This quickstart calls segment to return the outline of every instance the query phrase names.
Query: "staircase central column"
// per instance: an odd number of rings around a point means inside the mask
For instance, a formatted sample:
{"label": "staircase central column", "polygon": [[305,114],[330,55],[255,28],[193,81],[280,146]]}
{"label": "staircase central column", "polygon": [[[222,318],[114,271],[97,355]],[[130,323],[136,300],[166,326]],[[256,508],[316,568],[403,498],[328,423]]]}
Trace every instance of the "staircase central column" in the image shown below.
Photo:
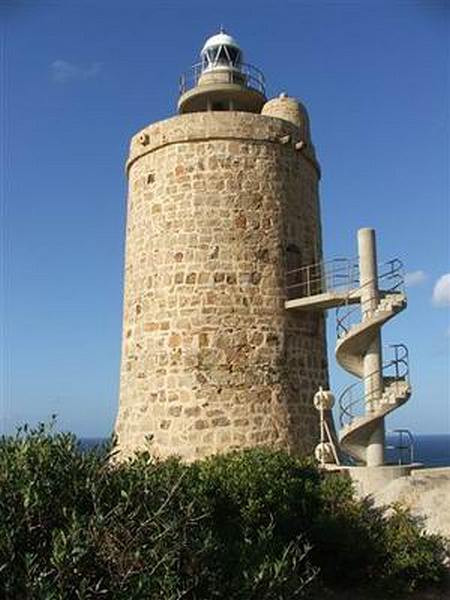
{"label": "staircase central column", "polygon": [[[362,321],[365,322],[371,318],[379,303],[378,274],[375,231],[369,227],[358,230],[358,247],[360,276]],[[380,330],[378,328],[372,337],[364,357],[364,375],[365,410],[366,414],[373,413],[379,407],[383,390],[382,363],[381,340]],[[384,454],[385,438],[384,419],[381,419],[373,430],[368,440],[366,459],[367,466],[379,466],[384,464]]]}

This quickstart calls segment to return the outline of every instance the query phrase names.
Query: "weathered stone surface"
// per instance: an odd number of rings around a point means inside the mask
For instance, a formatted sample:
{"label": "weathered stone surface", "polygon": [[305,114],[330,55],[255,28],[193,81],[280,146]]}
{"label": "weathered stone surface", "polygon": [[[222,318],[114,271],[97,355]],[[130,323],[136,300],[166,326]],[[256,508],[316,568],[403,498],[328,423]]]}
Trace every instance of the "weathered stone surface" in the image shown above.
{"label": "weathered stone surface", "polygon": [[[181,115],[148,127],[133,137],[128,164],[129,182],[122,359],[119,413],[116,426],[121,450],[126,454],[144,446],[148,435],[153,436],[149,451],[161,457],[176,453],[189,460],[217,452],[258,445],[280,446],[293,452],[310,451],[317,439],[317,415],[311,401],[320,384],[327,388],[327,366],[323,316],[315,314],[287,312],[284,307],[286,270],[321,259],[321,240],[318,195],[318,168],[315,161],[294,149],[301,133],[294,125],[280,119],[248,113],[214,112]],[[279,138],[290,134],[293,143],[279,144]],[[142,132],[147,134],[148,144],[141,144]]]}
{"label": "weathered stone surface", "polygon": [[428,532],[445,536],[450,541],[450,517],[448,506],[450,495],[450,467],[428,468],[413,470],[411,476],[396,479],[374,494],[375,505],[384,506],[398,503],[411,510],[414,514],[422,519]]}

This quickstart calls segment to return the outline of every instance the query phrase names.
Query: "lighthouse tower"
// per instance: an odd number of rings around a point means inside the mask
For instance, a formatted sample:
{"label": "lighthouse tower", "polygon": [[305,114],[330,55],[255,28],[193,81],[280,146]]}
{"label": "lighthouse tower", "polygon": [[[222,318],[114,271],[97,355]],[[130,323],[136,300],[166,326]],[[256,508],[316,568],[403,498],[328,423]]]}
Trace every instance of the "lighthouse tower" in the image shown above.
{"label": "lighthouse tower", "polygon": [[322,251],[318,186],[320,171],[311,140],[308,118],[304,105],[284,94],[267,102],[263,73],[245,63],[241,47],[231,36],[222,31],[205,42],[198,63],[181,79],[178,115],[147,126],[132,137],[126,169],[129,182],[126,241],[123,335],[119,411],[116,424],[119,447],[124,456],[144,447],[157,456],[179,455],[187,461],[228,450],[262,445],[283,448],[295,453],[311,452],[318,438],[318,419],[311,399],[320,386],[327,389],[328,379],[323,311],[286,311],[288,296],[287,273],[321,261]]}

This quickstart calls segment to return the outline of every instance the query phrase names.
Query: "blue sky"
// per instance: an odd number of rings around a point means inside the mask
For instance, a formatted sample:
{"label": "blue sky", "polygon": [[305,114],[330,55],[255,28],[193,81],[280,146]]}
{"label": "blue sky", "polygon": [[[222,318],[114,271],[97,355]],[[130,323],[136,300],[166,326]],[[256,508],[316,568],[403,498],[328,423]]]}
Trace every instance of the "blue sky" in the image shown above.
{"label": "blue sky", "polygon": [[[410,274],[409,309],[384,328],[384,343],[406,342],[410,349],[414,394],[410,402],[389,420],[388,427],[406,426],[417,432],[449,432],[449,324],[450,280],[442,279],[433,302],[433,291],[439,278],[450,272],[449,247],[449,3],[428,1],[275,1],[229,2],[183,1],[0,1],[2,36],[1,126],[2,288],[2,329],[0,430],[10,430],[20,423],[47,419],[56,412],[60,427],[85,436],[103,436],[111,431],[116,413],[120,354],[122,279],[126,182],[123,168],[130,136],[144,125],[175,114],[178,76],[195,61],[202,42],[222,24],[241,42],[247,60],[265,71],[269,96],[285,91],[303,101],[310,112],[313,138],[322,169],[321,192],[326,257],[356,254],[356,229],[366,225],[378,229],[380,259],[402,257]],[[336,391],[351,380],[334,363],[334,313],[328,317],[332,384]]]}

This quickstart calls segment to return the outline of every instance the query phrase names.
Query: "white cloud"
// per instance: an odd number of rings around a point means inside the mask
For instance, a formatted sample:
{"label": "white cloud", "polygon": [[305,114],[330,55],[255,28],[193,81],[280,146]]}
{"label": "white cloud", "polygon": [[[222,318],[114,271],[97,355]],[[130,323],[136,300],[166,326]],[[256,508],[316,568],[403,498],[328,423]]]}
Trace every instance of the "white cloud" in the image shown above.
{"label": "white cloud", "polygon": [[427,274],[422,270],[415,271],[409,272],[405,274],[405,283],[407,287],[411,287],[420,285],[425,282],[427,278]]}
{"label": "white cloud", "polygon": [[450,273],[442,275],[435,284],[433,292],[433,302],[435,306],[450,306]]}
{"label": "white cloud", "polygon": [[77,80],[85,80],[95,78],[100,72],[102,67],[101,63],[95,62],[86,67],[76,65],[63,60],[57,59],[50,66],[52,77],[55,82],[60,83]]}

